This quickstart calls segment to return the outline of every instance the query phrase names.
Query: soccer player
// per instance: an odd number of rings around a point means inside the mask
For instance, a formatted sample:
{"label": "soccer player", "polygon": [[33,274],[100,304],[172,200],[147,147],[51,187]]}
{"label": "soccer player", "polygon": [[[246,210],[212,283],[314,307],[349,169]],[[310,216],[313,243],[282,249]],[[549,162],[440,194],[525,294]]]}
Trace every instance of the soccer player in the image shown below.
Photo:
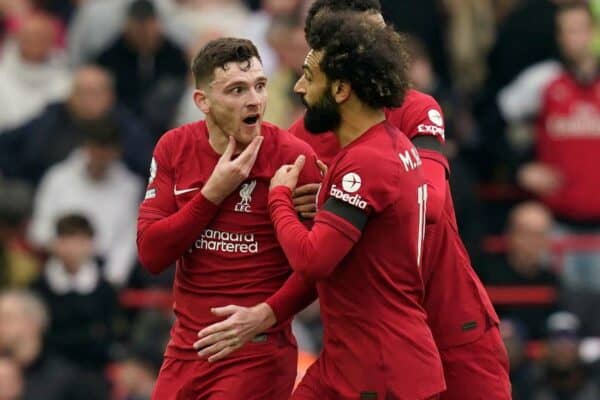
{"label": "soccer player", "polygon": [[[499,321],[488,295],[473,269],[467,252],[459,236],[451,193],[447,178],[450,173],[448,161],[440,150],[444,139],[444,123],[440,106],[431,96],[411,89],[407,94],[401,107],[386,109],[386,119],[409,137],[417,148],[423,164],[422,168],[428,185],[427,216],[422,274],[426,289],[424,303],[430,326],[443,361],[447,387],[441,398],[445,400],[473,400],[477,399],[502,400],[511,399],[507,356],[498,328]],[[317,0],[310,9],[306,24],[306,32],[310,31],[313,19],[326,10],[333,11],[354,11],[376,23],[383,22],[379,0]],[[290,132],[308,142],[316,150],[319,157],[327,162],[341,150],[337,136],[331,132],[320,135],[313,135],[308,132],[303,121],[299,120],[290,128]]]}
{"label": "soccer player", "polygon": [[[440,397],[444,400],[473,400],[483,398],[493,400],[510,399],[510,387],[507,355],[498,330],[498,318],[485,289],[471,266],[471,262],[458,233],[453,203],[447,178],[450,172],[448,163],[441,151],[441,146],[444,141],[444,124],[441,110],[437,102],[429,95],[409,89],[401,106],[387,109],[386,119],[409,137],[417,148],[422,162],[422,167],[428,186],[427,219],[422,270],[423,279],[426,289],[423,305],[428,315],[428,321],[443,361],[447,390]],[[384,24],[379,0],[316,0],[311,7],[307,18],[305,32],[310,32],[314,18],[324,12],[352,11],[376,23]],[[339,153],[341,146],[338,138],[332,131],[315,136],[306,130],[304,119],[300,119],[289,129],[292,133],[306,141],[315,149],[322,160],[329,162]],[[211,344],[221,351],[222,347],[215,345],[224,331],[229,330],[232,324],[241,322],[239,316],[234,314],[226,320],[204,330],[201,334],[201,345],[206,346]],[[237,311],[244,317],[243,324],[248,331],[253,317],[248,317],[242,309]],[[311,189],[299,187],[297,191],[309,197]],[[239,341],[235,346],[229,348],[231,352],[241,345]]]}
{"label": "soccer player", "polygon": [[323,15],[314,21],[308,39],[311,49],[303,64],[304,73],[294,87],[308,109],[303,120],[309,131],[315,133],[333,130],[343,147],[333,161],[325,177],[317,200],[318,209],[314,225],[310,231],[298,219],[291,196],[306,159],[301,155],[293,165],[281,167],[270,182],[269,206],[278,239],[293,269],[310,279],[316,279],[324,328],[324,348],[317,361],[307,372],[292,399],[436,399],[445,388],[441,362],[421,304],[424,293],[420,270],[425,224],[427,186],[420,171],[421,159],[407,137],[385,119],[384,107],[399,106],[408,87],[400,37],[397,33],[352,14],[332,13]]}
{"label": "soccer player", "polygon": [[[195,57],[192,68],[196,82],[194,101],[206,116],[206,120],[182,126],[166,133],[157,144],[151,166],[149,184],[140,210],[138,224],[138,252],[142,264],[153,273],[158,273],[177,261],[174,289],[174,309],[176,318],[153,395],[156,400],[185,399],[242,400],[285,399],[291,394],[296,374],[297,350],[288,319],[281,318],[283,304],[287,307],[299,299],[315,297],[314,288],[296,273],[290,278],[291,269],[277,241],[267,208],[269,180],[280,166],[291,163],[301,154],[309,161],[300,178],[303,183],[318,182],[321,178],[313,150],[305,143],[279,128],[262,121],[267,97],[265,77],[258,52],[249,40],[225,38],[209,42]],[[274,325],[229,359],[213,365],[198,357],[193,346],[198,331],[218,320],[210,308],[229,303],[236,303],[248,306],[259,303],[266,327]],[[275,293],[284,285],[283,298]]]}

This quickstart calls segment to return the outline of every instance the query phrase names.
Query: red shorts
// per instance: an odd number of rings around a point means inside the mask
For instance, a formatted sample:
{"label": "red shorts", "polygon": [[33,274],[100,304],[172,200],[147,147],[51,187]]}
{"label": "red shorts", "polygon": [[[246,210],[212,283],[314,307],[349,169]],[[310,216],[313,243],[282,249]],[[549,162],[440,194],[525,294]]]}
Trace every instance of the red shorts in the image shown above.
{"label": "red shorts", "polygon": [[[360,397],[349,399],[343,399],[336,393],[335,393],[323,385],[320,379],[318,361],[317,361],[308,369],[304,377],[292,395],[291,400],[372,400],[386,400],[382,397],[377,397],[377,393],[365,393],[358,396]],[[436,400],[440,399],[439,394],[425,399],[414,399],[417,400]]]}
{"label": "red shorts", "polygon": [[247,400],[288,399],[292,391],[297,371],[297,349],[293,344],[283,343],[278,340],[269,340],[263,343],[249,343],[228,358],[214,363],[209,363],[204,360],[182,360],[166,357],[161,368],[152,396],[152,400]]}
{"label": "red shorts", "polygon": [[441,394],[440,400],[511,400],[511,388],[509,376],[508,358],[498,327],[492,326],[481,337],[474,342],[440,351],[444,369],[447,390]]}

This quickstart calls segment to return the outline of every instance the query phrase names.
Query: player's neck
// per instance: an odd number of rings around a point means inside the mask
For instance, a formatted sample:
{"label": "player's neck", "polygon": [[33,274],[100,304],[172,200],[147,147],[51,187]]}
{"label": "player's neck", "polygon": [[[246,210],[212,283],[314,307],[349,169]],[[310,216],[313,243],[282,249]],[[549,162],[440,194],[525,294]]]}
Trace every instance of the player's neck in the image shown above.
{"label": "player's neck", "polygon": [[[222,155],[225,151],[229,142],[229,137],[212,119],[207,117],[205,120],[206,122],[206,128],[208,132],[208,142],[211,147],[217,154]],[[233,154],[239,154],[243,149],[242,145],[238,142],[235,150]]]}
{"label": "player's neck", "polygon": [[342,113],[342,117],[340,125],[335,131],[336,134],[342,147],[346,146],[361,136],[373,126],[385,121],[386,117],[383,109],[375,109],[369,108],[361,104],[359,107],[352,107]]}

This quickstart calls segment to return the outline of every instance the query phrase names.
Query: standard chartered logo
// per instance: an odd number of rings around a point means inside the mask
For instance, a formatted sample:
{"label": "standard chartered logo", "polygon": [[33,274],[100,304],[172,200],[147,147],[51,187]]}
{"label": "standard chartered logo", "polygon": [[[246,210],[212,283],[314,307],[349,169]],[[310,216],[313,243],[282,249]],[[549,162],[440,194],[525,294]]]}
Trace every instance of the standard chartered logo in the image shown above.
{"label": "standard chartered logo", "polygon": [[229,253],[258,253],[258,244],[253,233],[237,233],[227,232],[211,229],[206,229],[203,233],[200,238],[196,240],[191,250],[198,249],[213,251],[217,251]]}

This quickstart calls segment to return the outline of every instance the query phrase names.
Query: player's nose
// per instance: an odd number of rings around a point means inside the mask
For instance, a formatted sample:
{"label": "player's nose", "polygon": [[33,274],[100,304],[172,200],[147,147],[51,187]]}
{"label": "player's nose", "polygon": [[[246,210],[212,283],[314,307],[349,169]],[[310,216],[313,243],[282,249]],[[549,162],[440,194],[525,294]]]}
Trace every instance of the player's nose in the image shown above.
{"label": "player's nose", "polygon": [[305,80],[304,76],[301,76],[295,84],[293,89],[295,93],[301,94],[305,94],[306,93],[305,84]]}

